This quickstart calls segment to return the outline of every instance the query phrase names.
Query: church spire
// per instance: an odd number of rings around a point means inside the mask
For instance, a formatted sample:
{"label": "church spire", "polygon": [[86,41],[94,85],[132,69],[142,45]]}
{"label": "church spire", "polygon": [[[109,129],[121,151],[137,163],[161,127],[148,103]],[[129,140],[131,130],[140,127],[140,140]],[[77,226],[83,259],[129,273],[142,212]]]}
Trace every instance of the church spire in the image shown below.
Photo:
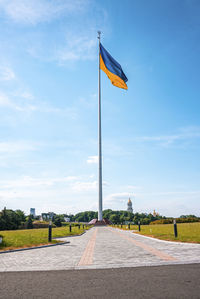
{"label": "church spire", "polygon": [[131,212],[132,213],[133,212],[132,203],[131,199],[129,197],[127,205],[127,211]]}

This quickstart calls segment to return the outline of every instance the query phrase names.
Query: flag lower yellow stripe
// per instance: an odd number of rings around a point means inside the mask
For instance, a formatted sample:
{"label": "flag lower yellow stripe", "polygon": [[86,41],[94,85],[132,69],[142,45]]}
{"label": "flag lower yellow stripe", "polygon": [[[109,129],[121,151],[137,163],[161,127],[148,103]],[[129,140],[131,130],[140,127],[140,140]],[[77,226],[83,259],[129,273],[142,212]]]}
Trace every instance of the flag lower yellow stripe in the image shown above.
{"label": "flag lower yellow stripe", "polygon": [[100,69],[105,72],[108,77],[113,85],[120,88],[127,89],[128,89],[127,85],[126,84],[121,78],[116,75],[112,73],[107,69],[101,56],[100,54]]}

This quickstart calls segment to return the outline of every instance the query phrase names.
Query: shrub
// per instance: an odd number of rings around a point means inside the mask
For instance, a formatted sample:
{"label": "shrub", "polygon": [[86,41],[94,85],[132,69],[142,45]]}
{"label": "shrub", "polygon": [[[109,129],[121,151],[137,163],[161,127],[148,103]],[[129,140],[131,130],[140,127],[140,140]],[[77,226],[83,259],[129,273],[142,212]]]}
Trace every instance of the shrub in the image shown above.
{"label": "shrub", "polygon": [[[49,226],[49,222],[45,221],[34,221],[33,224],[33,228],[39,229],[40,228],[48,228]],[[52,227],[55,228],[56,226],[56,225],[52,223]]]}
{"label": "shrub", "polygon": [[187,223],[196,222],[200,222],[200,219],[196,217],[194,218],[190,217],[192,218],[176,218],[176,222],[179,223]]}
{"label": "shrub", "polygon": [[[179,223],[185,223],[200,222],[200,219],[196,217],[194,218],[184,218],[180,217],[182,218],[175,218],[176,222]],[[174,219],[172,218],[169,218],[165,219],[161,219],[151,222],[150,225],[163,224],[172,224]]]}
{"label": "shrub", "polygon": [[169,219],[161,219],[150,222],[150,225],[163,224],[169,224],[173,223],[173,219],[171,218],[167,218]]}
{"label": "shrub", "polygon": [[62,222],[62,226],[65,227],[70,225],[70,223],[68,222]]}

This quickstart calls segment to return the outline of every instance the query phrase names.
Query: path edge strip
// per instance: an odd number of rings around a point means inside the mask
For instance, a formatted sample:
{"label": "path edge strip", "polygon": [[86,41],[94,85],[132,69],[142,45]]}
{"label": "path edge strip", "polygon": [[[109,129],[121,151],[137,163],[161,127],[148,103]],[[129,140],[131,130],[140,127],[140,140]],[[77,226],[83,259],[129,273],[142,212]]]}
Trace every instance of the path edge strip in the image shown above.
{"label": "path edge strip", "polygon": [[9,253],[15,252],[28,250],[39,249],[43,248],[56,246],[61,245],[69,244],[71,242],[67,241],[65,242],[61,242],[54,244],[45,245],[32,247],[22,248],[10,250],[0,251],[0,254]]}

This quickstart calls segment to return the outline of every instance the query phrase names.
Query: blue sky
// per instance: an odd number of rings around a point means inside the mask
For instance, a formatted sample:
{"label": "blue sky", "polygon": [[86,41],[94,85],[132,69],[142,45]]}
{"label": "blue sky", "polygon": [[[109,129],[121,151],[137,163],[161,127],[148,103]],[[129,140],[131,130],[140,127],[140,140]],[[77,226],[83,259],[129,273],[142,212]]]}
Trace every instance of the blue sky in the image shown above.
{"label": "blue sky", "polygon": [[74,213],[86,210],[97,210],[98,195],[97,186],[97,135],[98,49],[97,30],[102,30],[102,44],[121,65],[128,79],[128,92],[112,86],[106,75],[102,72],[102,124],[103,146],[103,184],[104,208],[125,209],[129,195],[133,201],[134,212],[151,212],[155,209],[160,214],[168,216],[178,216],[182,214],[195,214],[200,216],[200,121],[199,117],[200,103],[200,61],[199,57],[200,45],[200,2],[196,0],[170,0],[166,1],[154,0],[129,1],[59,0],[0,0],[0,210],[5,206],[14,209],[21,209],[28,213],[31,207],[36,207],[36,213],[51,211],[58,213]]}

